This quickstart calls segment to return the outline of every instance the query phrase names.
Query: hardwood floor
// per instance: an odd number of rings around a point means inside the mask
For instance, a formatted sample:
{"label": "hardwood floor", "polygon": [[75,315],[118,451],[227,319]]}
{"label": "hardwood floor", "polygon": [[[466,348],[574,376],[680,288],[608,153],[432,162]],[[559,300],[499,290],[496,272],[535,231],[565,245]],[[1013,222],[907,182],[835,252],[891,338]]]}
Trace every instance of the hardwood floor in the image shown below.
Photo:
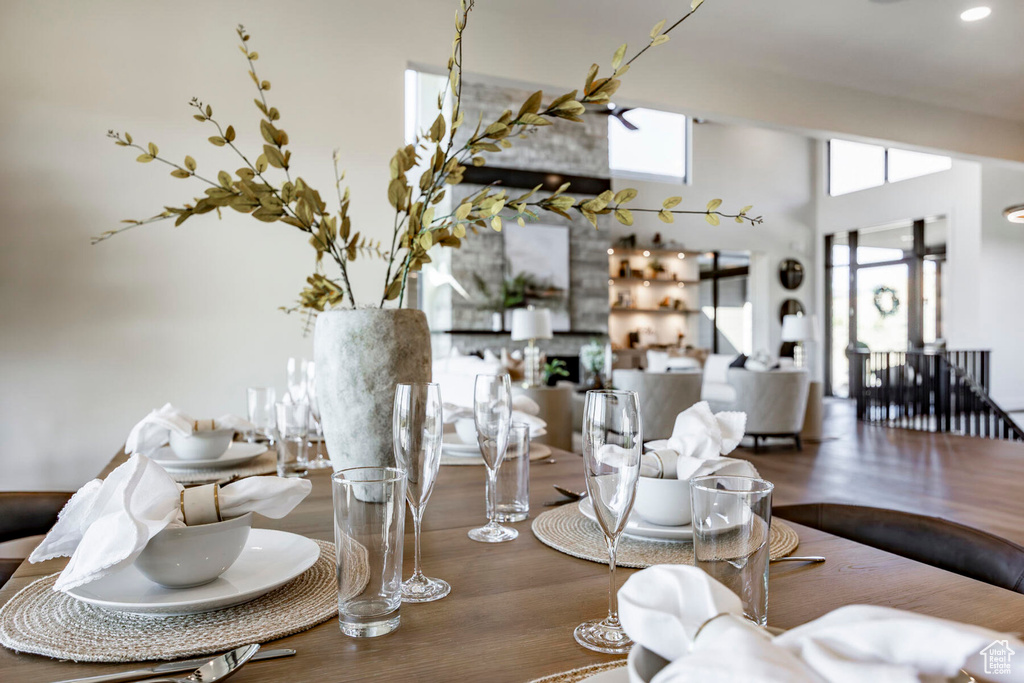
{"label": "hardwood floor", "polygon": [[740,448],[732,455],[753,461],[762,476],[776,483],[774,502],[779,505],[807,502],[839,502],[897,509],[945,518],[994,533],[1024,546],[1024,444],[995,440],[885,428],[856,422],[853,403],[833,399],[825,403],[825,442],[805,443],[802,453],[783,442],[755,455],[752,448]]}

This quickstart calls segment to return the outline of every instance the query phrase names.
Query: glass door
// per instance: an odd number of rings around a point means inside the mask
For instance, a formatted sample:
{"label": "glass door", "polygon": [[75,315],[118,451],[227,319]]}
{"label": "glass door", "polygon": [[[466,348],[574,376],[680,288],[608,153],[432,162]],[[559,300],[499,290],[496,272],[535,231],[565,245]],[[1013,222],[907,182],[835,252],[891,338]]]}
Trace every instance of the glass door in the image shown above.
{"label": "glass door", "polygon": [[909,343],[908,304],[909,266],[903,263],[870,267],[859,267],[857,273],[857,339],[861,348],[872,351],[906,351]]}

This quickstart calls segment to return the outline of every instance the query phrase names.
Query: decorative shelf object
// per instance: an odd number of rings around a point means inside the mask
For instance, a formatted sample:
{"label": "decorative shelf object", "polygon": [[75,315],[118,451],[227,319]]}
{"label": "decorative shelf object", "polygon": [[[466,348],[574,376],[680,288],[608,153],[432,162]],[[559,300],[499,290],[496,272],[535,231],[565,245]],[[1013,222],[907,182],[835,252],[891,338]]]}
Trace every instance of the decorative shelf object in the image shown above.
{"label": "decorative shelf object", "polygon": [[673,285],[677,285],[681,283],[687,286],[695,286],[700,284],[700,280],[676,280],[661,278],[619,277],[615,276],[608,279],[612,281],[623,284],[642,284],[647,281],[652,285],[656,284]]}
{"label": "decorative shelf object", "polygon": [[607,252],[609,256],[646,257],[668,257],[679,258],[679,254],[683,254],[685,258],[693,258],[705,255],[707,252],[692,251],[680,248],[676,249],[661,247],[641,247],[631,248],[611,246]]}
{"label": "decorative shelf object", "polygon": [[658,308],[638,308],[614,307],[610,308],[611,313],[642,313],[665,314],[673,314],[686,315],[700,313],[700,310],[686,309]]}

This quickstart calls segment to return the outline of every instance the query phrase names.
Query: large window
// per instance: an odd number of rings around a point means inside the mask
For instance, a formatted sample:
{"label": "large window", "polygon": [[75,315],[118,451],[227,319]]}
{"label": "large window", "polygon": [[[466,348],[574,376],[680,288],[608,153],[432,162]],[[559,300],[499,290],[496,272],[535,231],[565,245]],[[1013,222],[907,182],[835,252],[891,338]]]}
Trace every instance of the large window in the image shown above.
{"label": "large window", "polygon": [[744,253],[710,252],[699,257],[700,275],[700,305],[703,316],[699,338],[701,348],[711,348],[713,353],[744,354],[750,355],[753,351],[753,338],[752,309],[749,293],[749,255]]}
{"label": "large window", "polygon": [[681,183],[687,182],[689,174],[688,157],[690,124],[686,116],[677,113],[639,108],[612,110],[608,117],[609,165],[613,177]]}
{"label": "large window", "polygon": [[948,228],[947,220],[941,217],[899,223],[826,236],[826,299],[832,304],[826,308],[827,390],[830,395],[850,396],[850,381],[848,353],[854,350],[871,351],[901,351],[938,343],[942,341],[942,288]]}
{"label": "large window", "polygon": [[829,140],[829,192],[831,196],[838,196],[890,183],[948,170],[953,166],[951,157],[836,139]]}

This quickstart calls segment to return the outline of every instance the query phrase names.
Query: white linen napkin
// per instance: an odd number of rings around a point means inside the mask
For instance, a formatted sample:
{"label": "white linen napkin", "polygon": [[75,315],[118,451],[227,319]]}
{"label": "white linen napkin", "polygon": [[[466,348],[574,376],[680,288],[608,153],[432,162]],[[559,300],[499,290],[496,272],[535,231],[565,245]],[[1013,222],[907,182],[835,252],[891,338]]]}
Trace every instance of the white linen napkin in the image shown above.
{"label": "white linen napkin", "polygon": [[[746,683],[825,683],[823,679],[794,654],[786,649],[775,647],[768,632],[740,616],[721,616],[708,623],[694,642],[690,653],[671,662],[652,679],[652,683],[706,683],[710,681],[734,681]],[[873,681],[879,679],[863,679]]]}
{"label": "white linen napkin", "polygon": [[[512,413],[511,422],[516,423],[523,423],[529,425],[531,438],[542,436],[546,434],[546,421],[537,416],[540,410],[539,405],[527,396],[518,396],[513,398],[512,405]],[[443,407],[443,420],[445,424],[454,424],[462,420],[474,421],[473,408],[444,402]]]}
{"label": "white linen napkin", "polygon": [[648,442],[647,447],[651,449],[670,449],[683,456],[705,459],[715,458],[721,455],[728,455],[738,446],[745,432],[746,414],[742,412],[726,412],[712,413],[709,405],[705,400],[695,404],[677,416],[670,439]]}
{"label": "white linen napkin", "polygon": [[642,457],[641,476],[668,479],[688,479],[715,474],[729,476],[759,477],[757,470],[751,463],[745,460],[724,457],[708,459],[686,456],[682,456],[669,448],[645,452]]}
{"label": "white linen napkin", "polygon": [[[837,609],[813,621],[777,636],[773,644],[796,654],[826,680],[835,683],[859,683],[863,681],[884,681],[888,683],[918,683],[924,675],[944,680],[955,676],[961,668],[981,680],[986,680],[980,651],[996,641],[1007,640],[1010,649],[1024,654],[1024,643],[1013,637],[980,627],[880,606],[852,605]],[[994,680],[1019,683],[1024,680],[1024,667],[1014,666],[1009,674],[994,676]]]}
{"label": "white linen napkin", "polygon": [[[191,435],[195,430],[196,420],[167,402],[163,407],[153,410],[132,428],[126,440],[125,451],[129,455],[137,453],[148,455],[157,449],[168,443],[170,432],[173,431],[183,436]],[[246,431],[254,429],[253,424],[238,416],[229,414],[213,420],[212,428],[217,429],[230,428],[238,431]]]}
{"label": "white linen napkin", "polygon": [[673,661],[689,653],[699,628],[711,618],[723,613],[743,615],[742,603],[739,597],[705,572],[693,566],[681,565],[656,565],[631,575],[618,592],[619,616],[624,629],[634,641],[669,661]]}
{"label": "white linen napkin", "polygon": [[[70,561],[54,585],[54,590],[69,590],[106,576],[133,562],[152,537],[168,526],[183,526],[180,504],[182,487],[161,467],[143,455],[134,455],[110,473],[106,479],[89,481],[69,501],[59,515],[58,521],[28,559],[32,562],[40,562],[60,556],[71,556]],[[252,477],[224,486],[219,492],[221,515],[226,519],[254,512],[273,518],[281,518],[290,512],[311,491],[311,482],[302,478]]]}
{"label": "white linen napkin", "polygon": [[685,683],[703,681],[850,683],[939,683],[951,679],[962,668],[980,681],[995,680],[1016,683],[1024,682],[1024,670],[1016,667],[1011,673],[986,678],[981,650],[1005,640],[1010,650],[1024,653],[1024,643],[1015,637],[975,626],[890,608],[865,605],[845,606],[775,637],[743,619],[740,598],[698,568],[681,565],[655,565],[631,576],[619,591],[620,619],[627,634],[637,643],[671,662],[652,679],[652,683]]}

